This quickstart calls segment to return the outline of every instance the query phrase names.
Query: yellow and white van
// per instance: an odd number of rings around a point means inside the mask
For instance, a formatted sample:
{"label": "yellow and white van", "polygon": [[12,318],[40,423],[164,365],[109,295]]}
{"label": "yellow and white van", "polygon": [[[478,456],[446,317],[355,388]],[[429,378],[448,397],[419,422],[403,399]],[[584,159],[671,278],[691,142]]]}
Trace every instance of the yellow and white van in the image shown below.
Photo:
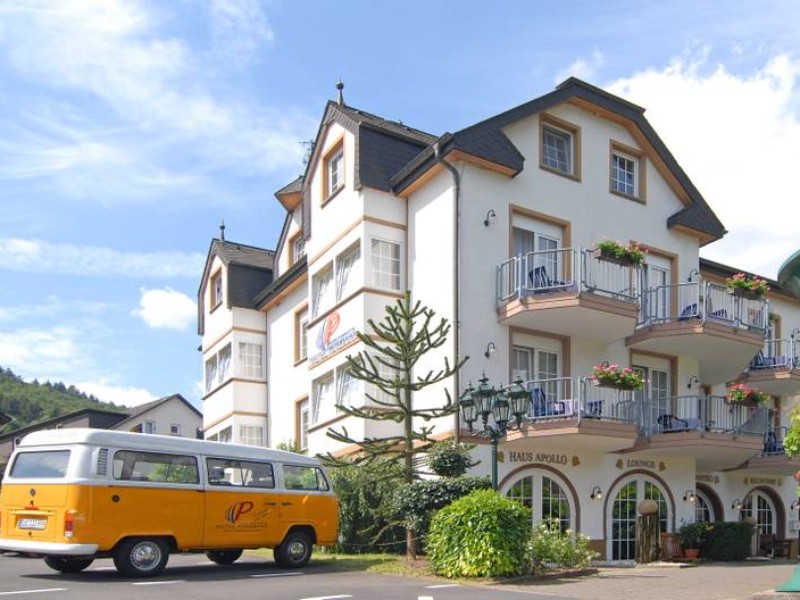
{"label": "yellow and white van", "polygon": [[118,571],[129,576],[157,575],[166,565],[170,552],[204,551],[213,562],[229,565],[240,557],[244,548],[273,548],[275,561],[283,568],[299,568],[309,563],[313,545],[331,545],[336,542],[338,527],[338,501],[318,460],[297,454],[262,448],[164,436],[78,428],[34,432],[25,437],[12,454],[3,480],[0,498],[0,550],[42,555],[49,567],[62,572],[77,572],[87,568],[96,557],[112,557]]}

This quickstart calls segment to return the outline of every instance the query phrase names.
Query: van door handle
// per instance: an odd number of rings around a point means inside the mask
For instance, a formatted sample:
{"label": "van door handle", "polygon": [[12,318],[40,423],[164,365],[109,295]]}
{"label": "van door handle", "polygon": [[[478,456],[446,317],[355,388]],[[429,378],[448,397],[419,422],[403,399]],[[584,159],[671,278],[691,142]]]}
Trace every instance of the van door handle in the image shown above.
{"label": "van door handle", "polygon": [[281,502],[282,506],[289,506],[293,504],[292,502]]}

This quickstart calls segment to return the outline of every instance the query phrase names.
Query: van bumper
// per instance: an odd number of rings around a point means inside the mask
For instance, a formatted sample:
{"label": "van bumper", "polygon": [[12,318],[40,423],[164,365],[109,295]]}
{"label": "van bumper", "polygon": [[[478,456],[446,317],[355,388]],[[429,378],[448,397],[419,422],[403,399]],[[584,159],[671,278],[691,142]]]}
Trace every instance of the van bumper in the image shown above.
{"label": "van bumper", "polygon": [[97,553],[98,544],[75,544],[6,539],[0,539],[0,551],[6,551],[46,555],[69,556],[91,556]]}

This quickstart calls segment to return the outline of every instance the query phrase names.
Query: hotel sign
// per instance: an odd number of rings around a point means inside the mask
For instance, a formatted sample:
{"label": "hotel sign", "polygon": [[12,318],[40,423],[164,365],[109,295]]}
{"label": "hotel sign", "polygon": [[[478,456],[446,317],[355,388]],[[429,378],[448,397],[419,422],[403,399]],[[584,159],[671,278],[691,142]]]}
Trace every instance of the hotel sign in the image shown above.
{"label": "hotel sign", "polygon": [[660,472],[666,470],[667,467],[665,461],[660,461],[640,459],[618,459],[614,465],[619,469],[645,469]]}
{"label": "hotel sign", "polygon": [[[511,451],[507,453],[508,455],[508,462],[512,463],[516,462],[533,463],[547,464],[568,465],[568,459],[567,455],[561,454],[554,454],[527,452],[519,452]],[[500,455],[498,455],[498,459],[500,459]]]}
{"label": "hotel sign", "polygon": [[309,340],[313,339],[315,342],[315,348],[317,352],[309,357],[309,366],[314,366],[350,343],[357,338],[356,331],[354,327],[345,328],[341,327],[341,317],[339,311],[334,311],[328,315],[320,322],[315,327],[309,334]]}

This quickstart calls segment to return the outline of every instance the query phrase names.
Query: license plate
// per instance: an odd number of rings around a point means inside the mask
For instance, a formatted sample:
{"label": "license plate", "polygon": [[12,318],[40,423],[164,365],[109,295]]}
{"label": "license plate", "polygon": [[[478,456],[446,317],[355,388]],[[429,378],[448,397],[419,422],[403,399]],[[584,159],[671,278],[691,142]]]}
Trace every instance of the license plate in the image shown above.
{"label": "license plate", "polygon": [[47,519],[27,518],[23,518],[18,521],[17,525],[18,529],[31,530],[45,530],[47,526]]}

